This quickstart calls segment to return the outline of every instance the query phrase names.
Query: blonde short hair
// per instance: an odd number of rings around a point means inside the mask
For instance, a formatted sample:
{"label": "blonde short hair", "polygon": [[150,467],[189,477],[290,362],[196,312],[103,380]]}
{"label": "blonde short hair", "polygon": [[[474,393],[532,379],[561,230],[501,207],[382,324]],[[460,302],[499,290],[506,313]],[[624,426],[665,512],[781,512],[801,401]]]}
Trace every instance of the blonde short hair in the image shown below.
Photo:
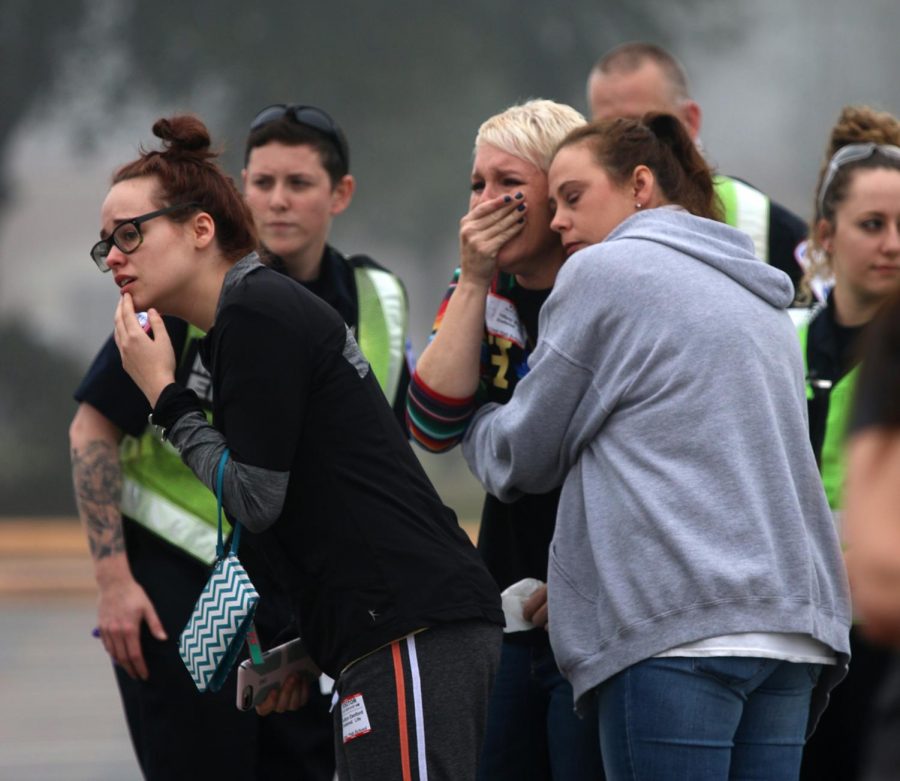
{"label": "blonde short hair", "polygon": [[567,105],[548,100],[535,99],[511,107],[485,121],[480,127],[475,140],[475,152],[484,144],[489,144],[507,153],[530,162],[541,170],[547,172],[557,146],[570,131],[587,123],[581,113]]}

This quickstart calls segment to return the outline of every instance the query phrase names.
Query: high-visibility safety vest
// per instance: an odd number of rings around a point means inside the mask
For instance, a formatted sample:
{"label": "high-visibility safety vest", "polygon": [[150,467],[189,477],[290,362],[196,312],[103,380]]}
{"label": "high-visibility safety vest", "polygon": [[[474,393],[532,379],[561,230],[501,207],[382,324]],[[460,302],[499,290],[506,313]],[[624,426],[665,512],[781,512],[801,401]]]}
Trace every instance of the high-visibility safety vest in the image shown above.
{"label": "high-visibility safety vest", "polygon": [[385,270],[368,267],[354,267],[354,273],[358,302],[358,322],[356,336],[361,351],[368,361],[388,401],[393,404],[402,375],[405,359],[406,335],[408,327],[408,305],[405,289],[398,278]]}
{"label": "high-visibility safety vest", "polygon": [[748,234],[753,241],[757,257],[769,263],[769,233],[770,201],[766,195],[745,183],[722,175],[714,175],[714,187],[724,209],[724,220],[727,224],[737,228]]}
{"label": "high-visibility safety vest", "polygon": [[[121,507],[122,513],[199,560],[211,564],[215,559],[217,528],[216,498],[182,461],[177,451],[167,442],[161,441],[149,425],[139,437],[125,436],[119,448],[123,475]],[[358,296],[357,340],[387,398],[393,402],[403,373],[408,313],[406,294],[401,282],[387,271],[368,267],[355,267],[354,275]],[[205,335],[200,329],[189,326],[181,361],[192,352],[189,345]]]}
{"label": "high-visibility safety vest", "polygon": [[[825,427],[825,433],[819,459],[821,475],[829,505],[834,512],[842,509],[842,495],[846,472],[846,456],[845,441],[859,369],[858,364],[833,385],[828,394],[828,409]],[[809,373],[807,358],[807,350],[809,321],[800,326],[798,330],[804,362],[805,374]],[[812,399],[816,391],[807,379],[806,388],[807,399]]]}

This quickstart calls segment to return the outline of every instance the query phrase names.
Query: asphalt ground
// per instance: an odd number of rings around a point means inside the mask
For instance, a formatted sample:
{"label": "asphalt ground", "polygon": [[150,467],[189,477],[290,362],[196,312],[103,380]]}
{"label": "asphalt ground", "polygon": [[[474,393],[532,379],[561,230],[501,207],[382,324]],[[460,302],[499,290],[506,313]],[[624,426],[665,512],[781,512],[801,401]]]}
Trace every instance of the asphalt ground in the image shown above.
{"label": "asphalt ground", "polygon": [[80,527],[74,519],[25,519],[18,521],[0,520],[0,749],[0,779],[14,781],[138,781],[141,777],[132,750],[108,658],[98,640],[90,636],[96,617],[96,596],[90,559]]}
{"label": "asphalt ground", "polygon": [[[0,781],[140,781],[141,775],[134,758],[110,664],[100,642],[91,635],[96,620],[96,594],[92,565],[78,520],[67,518],[31,519],[0,519]],[[478,525],[462,524],[473,537]]]}

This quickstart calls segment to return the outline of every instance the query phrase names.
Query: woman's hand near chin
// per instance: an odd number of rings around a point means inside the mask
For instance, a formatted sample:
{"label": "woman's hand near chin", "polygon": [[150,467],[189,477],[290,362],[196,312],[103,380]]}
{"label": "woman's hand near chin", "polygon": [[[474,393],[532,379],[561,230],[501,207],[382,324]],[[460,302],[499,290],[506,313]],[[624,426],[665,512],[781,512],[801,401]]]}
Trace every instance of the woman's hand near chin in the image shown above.
{"label": "woman's hand near chin", "polygon": [[138,320],[130,294],[124,293],[121,298],[115,312],[114,338],[120,352],[124,369],[144,394],[151,406],[155,406],[162,389],[173,382],[176,363],[173,348],[162,318],[154,308],[148,311],[150,333],[145,332]]}
{"label": "woman's hand near chin", "polygon": [[460,221],[460,280],[485,286],[489,285],[496,271],[498,254],[501,248],[524,227],[525,219],[524,215],[525,207],[524,199],[519,194],[502,196],[477,204]]}

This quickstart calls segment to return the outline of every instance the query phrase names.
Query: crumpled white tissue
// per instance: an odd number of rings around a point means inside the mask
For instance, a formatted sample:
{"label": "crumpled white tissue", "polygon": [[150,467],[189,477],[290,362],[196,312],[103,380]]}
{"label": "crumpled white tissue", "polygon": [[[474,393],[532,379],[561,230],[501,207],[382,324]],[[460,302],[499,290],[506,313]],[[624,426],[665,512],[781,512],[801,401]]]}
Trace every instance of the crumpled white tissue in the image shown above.
{"label": "crumpled white tissue", "polygon": [[535,628],[534,624],[523,617],[523,608],[526,601],[544,582],[534,578],[525,578],[509,586],[501,593],[503,610],[506,622],[505,633],[517,632],[530,630]]}

